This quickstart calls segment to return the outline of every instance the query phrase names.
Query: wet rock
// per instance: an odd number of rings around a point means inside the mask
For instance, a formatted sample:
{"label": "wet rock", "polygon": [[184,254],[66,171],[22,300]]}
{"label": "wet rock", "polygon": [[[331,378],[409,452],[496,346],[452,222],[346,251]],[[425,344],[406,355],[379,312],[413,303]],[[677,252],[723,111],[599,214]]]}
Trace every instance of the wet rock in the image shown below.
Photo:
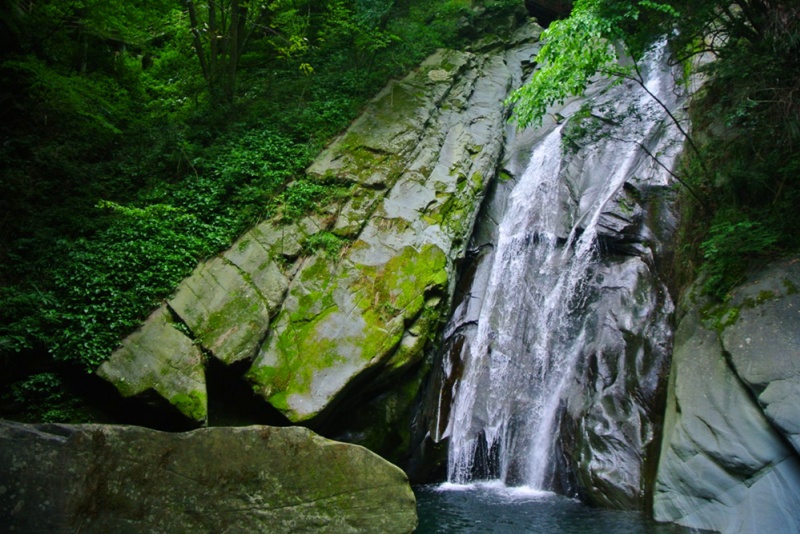
{"label": "wet rock", "polygon": [[[455,478],[482,472],[511,484],[543,484],[544,488],[579,497],[595,505],[626,509],[645,509],[652,495],[671,342],[672,301],[657,266],[670,258],[676,224],[669,175],[629,139],[639,139],[655,154],[662,147],[666,166],[674,162],[677,132],[668,125],[629,118],[624,126],[590,143],[585,139],[567,151],[563,145],[577,141],[568,131],[583,107],[624,110],[633,105],[648,107],[650,98],[627,87],[611,88],[600,82],[590,86],[586,100],[573,99],[550,111],[541,128],[510,135],[503,163],[503,180],[496,183],[481,212],[461,274],[453,315],[445,331],[445,348],[436,381],[432,383],[422,410],[426,432],[417,431],[418,452],[430,447],[430,442],[460,439]],[[539,417],[550,427],[546,436],[559,435],[550,455],[540,453],[548,446],[528,421]],[[547,467],[533,476],[533,455],[548,456]],[[586,241],[592,244],[586,261],[570,263]],[[472,406],[471,414],[451,405],[463,389],[464,406]],[[538,187],[518,196],[515,186],[535,182]],[[494,292],[492,306],[487,306],[487,288]],[[546,197],[548,201],[533,211],[530,207]],[[574,264],[575,273],[557,274]],[[574,283],[575,291],[555,292]],[[665,76],[660,70],[651,70],[653,76]],[[507,239],[503,250],[501,224]],[[678,106],[675,94],[668,105]],[[561,258],[545,264],[543,258]],[[554,175],[540,182],[543,173]],[[521,213],[533,213],[527,220]]]}
{"label": "wet rock", "polygon": [[416,528],[415,498],[402,471],[362,447],[329,441],[303,428],[248,427],[201,429],[178,435],[133,427],[90,425],[26,425],[0,421],[0,520],[6,532],[166,532],[271,532],[278,533],[311,532],[349,533],[364,532],[409,533]]}
{"label": "wet rock", "polygon": [[564,424],[568,430],[562,448],[577,484],[576,490],[588,502],[600,506],[621,509],[643,509],[648,499],[652,474],[656,468],[659,431],[663,401],[664,380],[669,366],[672,337],[670,322],[673,306],[665,287],[641,258],[635,257],[624,261],[603,261],[593,276],[583,331],[587,340],[577,366],[576,382],[567,396]]}

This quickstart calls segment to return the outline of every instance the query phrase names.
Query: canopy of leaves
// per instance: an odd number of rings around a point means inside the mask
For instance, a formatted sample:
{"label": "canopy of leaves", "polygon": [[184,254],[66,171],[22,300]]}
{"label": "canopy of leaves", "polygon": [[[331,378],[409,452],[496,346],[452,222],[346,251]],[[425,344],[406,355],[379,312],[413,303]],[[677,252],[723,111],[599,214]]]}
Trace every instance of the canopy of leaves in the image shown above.
{"label": "canopy of leaves", "polygon": [[[542,36],[544,43],[536,58],[538,68],[531,81],[513,93],[508,102],[517,104],[514,109],[515,117],[520,127],[539,126],[549,107],[570,97],[582,95],[590,80],[598,74],[621,81],[633,75],[635,71],[630,60],[638,61],[650,46],[661,37],[663,30],[652,32],[645,31],[642,27],[651,27],[653,18],[671,18],[679,15],[671,6],[647,0],[617,2],[608,0],[577,0],[570,17],[552,23]],[[636,28],[635,33],[626,30]],[[617,48],[623,49],[622,55]]]}

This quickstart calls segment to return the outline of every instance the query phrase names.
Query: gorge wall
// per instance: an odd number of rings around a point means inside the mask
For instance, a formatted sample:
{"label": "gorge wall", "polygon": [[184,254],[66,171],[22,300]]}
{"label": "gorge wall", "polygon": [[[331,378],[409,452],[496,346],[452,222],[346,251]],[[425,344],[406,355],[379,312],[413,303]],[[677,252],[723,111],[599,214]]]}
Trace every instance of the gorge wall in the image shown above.
{"label": "gorge wall", "polygon": [[[599,81],[581,98],[554,109],[542,129],[528,130],[509,140],[503,165],[505,180],[495,183],[477,222],[452,318],[445,329],[445,350],[425,410],[428,449],[447,442],[449,448],[448,477],[451,482],[465,483],[486,478],[579,496],[595,505],[627,509],[645,509],[651,494],[672,337],[670,323],[673,306],[660,265],[669,263],[676,221],[671,177],[646,154],[658,153],[664,166],[671,165],[684,140],[652,98],[634,83],[614,86]],[[674,110],[681,106],[663,52],[655,51],[643,69],[646,82]],[[602,109],[626,117],[618,125],[588,126],[584,122]],[[594,140],[575,133],[590,130],[601,134]]]}
{"label": "gorge wall", "polygon": [[770,532],[796,532],[800,530],[800,373],[800,266],[796,258],[774,262],[755,272],[733,292],[729,303],[714,305],[700,295],[699,283],[686,292],[679,311],[680,320],[676,335],[654,508],[655,519],[728,533]]}

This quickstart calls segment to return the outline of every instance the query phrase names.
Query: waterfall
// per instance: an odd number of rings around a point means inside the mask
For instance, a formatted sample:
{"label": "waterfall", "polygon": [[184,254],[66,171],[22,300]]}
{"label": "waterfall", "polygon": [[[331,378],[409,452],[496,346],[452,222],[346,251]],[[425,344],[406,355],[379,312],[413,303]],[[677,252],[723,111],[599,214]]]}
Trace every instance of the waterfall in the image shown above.
{"label": "waterfall", "polygon": [[[592,334],[586,327],[587,285],[597,266],[601,220],[626,182],[643,180],[664,185],[671,180],[665,168],[673,166],[675,149],[682,140],[661,106],[637,84],[630,84],[601,91],[594,98],[594,105],[625,119],[620,126],[569,158],[562,153],[561,142],[568,123],[555,127],[533,146],[528,163],[507,200],[505,212],[497,224],[493,255],[484,283],[475,327],[466,338],[461,354],[461,375],[456,381],[444,437],[449,435],[448,482],[460,484],[482,479],[497,479],[506,484],[544,490],[552,489],[560,421],[566,390],[579,380],[576,366]],[[646,88],[662,102],[674,109],[679,104],[661,47],[647,57],[642,66]],[[642,147],[659,156],[660,162],[654,162]],[[578,102],[567,109],[571,114],[578,106]]]}

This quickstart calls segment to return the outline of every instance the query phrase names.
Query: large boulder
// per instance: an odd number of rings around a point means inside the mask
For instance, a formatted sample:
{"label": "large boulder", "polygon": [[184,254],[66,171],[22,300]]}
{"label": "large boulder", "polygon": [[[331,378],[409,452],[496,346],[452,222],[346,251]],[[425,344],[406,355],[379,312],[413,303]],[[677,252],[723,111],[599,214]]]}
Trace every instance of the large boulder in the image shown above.
{"label": "large boulder", "polygon": [[[381,397],[387,384],[403,384],[403,398],[393,397],[408,409],[420,380],[411,373],[418,369],[428,342],[434,337],[453,290],[455,265],[462,255],[487,185],[494,176],[507,128],[504,101],[512,88],[519,85],[541,29],[531,24],[504,39],[493,37],[477,43],[471,51],[439,50],[405,78],[391,82],[367,107],[363,114],[309,166],[305,179],[347,187],[347,195],[331,195],[311,214],[299,220],[271,219],[248,231],[225,254],[202,263],[139,333],[127,339],[98,372],[126,395],[153,394],[169,401],[191,397],[198,387],[172,378],[170,368],[199,353],[242,369],[254,392],[292,421],[323,428],[335,415],[364,405],[364,399]],[[204,402],[178,410],[199,425],[208,422]],[[316,249],[312,244],[326,241],[342,245],[338,253]],[[140,347],[159,347],[157,371],[151,370],[153,357]]]}
{"label": "large boulder", "polygon": [[309,174],[354,181],[365,188],[344,205],[332,231],[356,239],[337,262],[320,255],[307,259],[294,278],[282,310],[247,375],[257,391],[294,422],[317,418],[335,405],[350,388],[361,383],[382,384],[421,360],[426,340],[433,336],[450,293],[455,259],[461,256],[486,186],[502,150],[505,116],[502,103],[514,81],[502,48],[489,53],[442,51],[427,59],[419,69],[400,82],[391,84],[376,98],[363,116],[310,167]]}
{"label": "large boulder", "polygon": [[409,533],[416,528],[415,498],[402,471],[364,448],[323,439],[304,428],[249,427],[201,429],[178,435],[134,427],[91,425],[27,425],[0,421],[0,522],[5,532],[166,532],[267,532],[274,533],[319,532],[342,533],[368,532]]}
{"label": "large boulder", "polygon": [[800,396],[798,349],[800,345],[800,301],[796,292],[800,284],[800,271],[795,261],[776,263],[754,275],[736,291],[731,302],[723,306],[712,306],[692,290],[684,300],[685,311],[676,334],[664,432],[654,505],[655,519],[727,533],[800,532],[800,455],[797,450],[797,431],[800,418],[796,401]]}
{"label": "large boulder", "polygon": [[800,454],[800,263],[795,260],[771,265],[758,273],[745,285],[736,291],[730,305],[738,318],[723,330],[721,339],[723,349],[729,356],[731,364],[737,375],[752,393],[766,417],[779,433],[784,436],[796,451]]}
{"label": "large boulder", "polygon": [[97,372],[99,376],[115,384],[120,393],[125,397],[149,395],[162,400],[183,416],[192,421],[205,421],[207,413],[207,392],[203,357],[197,345],[180,330],[181,324],[176,322],[167,307],[162,305],[139,329],[125,339],[121,347],[114,353],[113,364],[102,365]]}

